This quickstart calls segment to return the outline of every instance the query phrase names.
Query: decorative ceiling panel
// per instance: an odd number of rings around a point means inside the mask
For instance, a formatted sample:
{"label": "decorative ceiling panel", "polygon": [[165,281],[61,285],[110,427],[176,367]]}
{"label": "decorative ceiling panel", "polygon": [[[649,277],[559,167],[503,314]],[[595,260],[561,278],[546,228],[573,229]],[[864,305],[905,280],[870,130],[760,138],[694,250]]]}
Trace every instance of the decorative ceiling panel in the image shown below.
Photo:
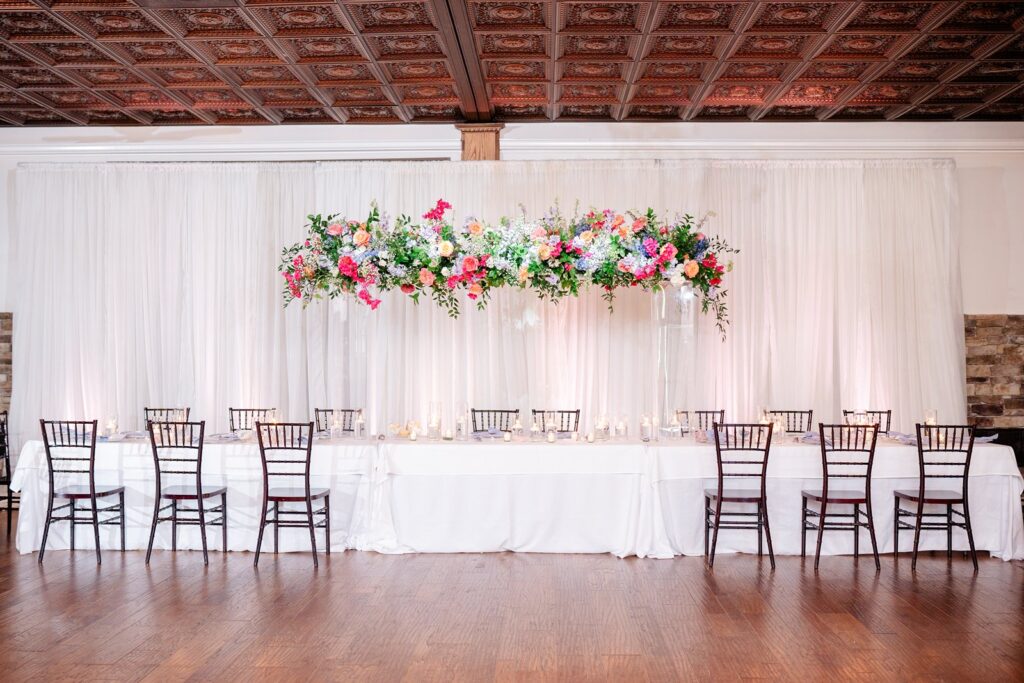
{"label": "decorative ceiling panel", "polygon": [[22,0],[0,4],[0,125],[143,125],[295,123],[360,123],[572,120],[576,121],[921,120],[1024,120],[1024,1],[768,2],[749,0],[218,0],[204,3],[191,0]]}

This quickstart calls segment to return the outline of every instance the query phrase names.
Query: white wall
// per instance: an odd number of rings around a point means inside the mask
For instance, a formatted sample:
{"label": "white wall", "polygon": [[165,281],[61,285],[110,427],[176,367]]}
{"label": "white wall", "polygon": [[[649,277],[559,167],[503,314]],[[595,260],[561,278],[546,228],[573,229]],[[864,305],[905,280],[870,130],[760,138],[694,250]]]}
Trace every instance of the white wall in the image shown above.
{"label": "white wall", "polygon": [[[670,158],[857,158],[914,157],[953,158],[958,165],[964,306],[967,313],[1024,313],[1024,123],[828,123],[511,124],[502,135],[502,156],[507,159]],[[15,169],[19,163],[53,161],[144,161],[402,159],[459,159],[459,132],[451,125],[418,126],[325,126],[0,129],[0,310],[9,310],[11,297],[16,297],[18,284],[9,281],[11,205]]]}

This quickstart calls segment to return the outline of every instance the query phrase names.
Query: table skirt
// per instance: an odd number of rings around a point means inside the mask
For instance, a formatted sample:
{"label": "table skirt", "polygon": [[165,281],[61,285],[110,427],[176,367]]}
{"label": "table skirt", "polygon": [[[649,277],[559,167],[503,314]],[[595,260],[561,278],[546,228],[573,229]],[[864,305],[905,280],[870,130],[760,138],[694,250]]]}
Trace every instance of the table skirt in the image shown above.
{"label": "table skirt", "polygon": [[[507,551],[593,553],[662,558],[703,554],[703,490],[715,485],[716,467],[713,446],[688,440],[660,442],[549,443],[360,441],[316,442],[311,466],[313,485],[331,488],[331,550],[358,549],[386,553]],[[970,478],[971,515],[977,549],[1005,560],[1024,559],[1024,524],[1019,503],[1024,484],[1009,447],[985,444],[976,446]],[[229,550],[255,550],[263,483],[258,447],[253,443],[209,443],[205,446],[204,483],[228,486]],[[772,448],[767,479],[768,505],[775,553],[799,554],[801,489],[821,486],[820,449],[787,441]],[[146,441],[101,442],[97,447],[97,482],[126,486],[127,548],[145,549],[153,513],[154,480],[152,455]],[[887,442],[878,446],[872,494],[879,552],[892,552],[893,490],[918,487],[916,448]],[[16,542],[21,553],[33,552],[39,548],[48,497],[45,458],[41,442],[28,442],[20,454],[12,486],[22,494]],[[757,552],[756,531],[724,530],[719,534],[718,553]],[[823,554],[853,553],[852,532],[826,532],[822,549]],[[308,533],[301,529],[281,529],[279,551],[309,551]],[[47,550],[69,548],[68,523],[52,524]],[[201,548],[197,527],[180,527],[178,549]],[[923,532],[922,549],[945,549],[945,532]],[[101,547],[119,548],[117,527],[102,527]],[[159,525],[154,548],[170,548],[170,524]],[[93,548],[91,530],[79,525],[76,548]],[[210,550],[220,550],[219,528],[208,532]],[[967,549],[965,533],[955,530],[954,548]],[[900,535],[901,550],[912,548],[912,532]],[[868,534],[861,532],[860,552],[870,553]],[[323,548],[323,530],[317,530],[318,547]],[[264,540],[264,551],[272,548],[269,534]],[[807,545],[814,551],[813,531]]]}

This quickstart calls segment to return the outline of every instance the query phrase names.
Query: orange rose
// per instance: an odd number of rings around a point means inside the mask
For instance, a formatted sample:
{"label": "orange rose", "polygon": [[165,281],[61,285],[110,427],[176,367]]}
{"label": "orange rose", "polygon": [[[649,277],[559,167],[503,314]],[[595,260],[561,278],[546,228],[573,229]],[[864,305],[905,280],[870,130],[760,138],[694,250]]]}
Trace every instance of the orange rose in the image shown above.
{"label": "orange rose", "polygon": [[685,262],[683,269],[684,274],[691,279],[697,275],[699,271],[700,267],[698,262],[694,260],[690,260]]}
{"label": "orange rose", "polygon": [[365,246],[369,243],[370,239],[370,233],[363,229],[360,229],[353,234],[353,242],[356,246],[361,247]]}
{"label": "orange rose", "polygon": [[473,235],[478,235],[482,234],[483,230],[483,225],[480,223],[475,221],[468,224],[468,231]]}

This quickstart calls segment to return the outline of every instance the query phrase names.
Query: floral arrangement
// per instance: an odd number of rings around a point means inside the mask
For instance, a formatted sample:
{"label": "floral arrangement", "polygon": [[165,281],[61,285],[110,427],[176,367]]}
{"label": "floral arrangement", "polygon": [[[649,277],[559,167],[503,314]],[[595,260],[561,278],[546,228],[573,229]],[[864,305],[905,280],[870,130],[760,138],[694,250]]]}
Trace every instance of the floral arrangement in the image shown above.
{"label": "floral arrangement", "polygon": [[417,222],[404,215],[393,221],[373,207],[364,222],[333,216],[310,215],[307,239],[283,250],[280,270],[285,280],[284,297],[286,305],[295,299],[304,301],[352,294],[373,310],[381,303],[373,292],[400,290],[417,302],[424,294],[457,318],[463,295],[484,309],[493,289],[506,286],[533,289],[541,299],[556,301],[589,285],[600,287],[611,308],[616,290],[625,286],[657,290],[667,285],[692,288],[701,299],[703,312],[713,311],[723,336],[727,322],[726,290],[721,287],[723,276],[733,265],[719,261],[722,254],[736,252],[725,241],[702,232],[706,217],[695,223],[690,215],[664,222],[649,208],[644,214],[594,210],[570,219],[553,210],[540,219],[504,218],[495,226],[469,217],[460,227],[445,219],[451,204],[441,200]]}

